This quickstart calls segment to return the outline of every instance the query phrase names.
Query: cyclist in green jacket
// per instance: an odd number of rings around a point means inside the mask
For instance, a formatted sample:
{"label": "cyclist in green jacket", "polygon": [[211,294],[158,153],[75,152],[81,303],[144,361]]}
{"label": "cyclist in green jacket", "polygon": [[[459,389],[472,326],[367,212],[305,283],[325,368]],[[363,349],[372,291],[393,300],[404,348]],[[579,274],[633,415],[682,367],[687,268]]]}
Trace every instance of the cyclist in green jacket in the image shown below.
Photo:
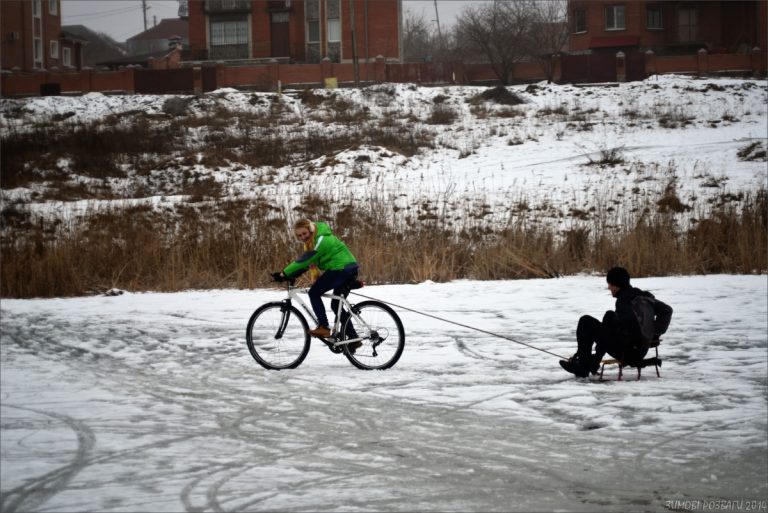
{"label": "cyclist in green jacket", "polygon": [[[326,338],[331,335],[328,320],[321,295],[331,290],[338,295],[342,288],[357,277],[359,269],[357,261],[345,244],[332,234],[329,224],[302,219],[294,224],[295,235],[304,245],[304,253],[280,272],[273,273],[273,278],[277,281],[294,278],[309,269],[314,281],[308,292],[311,304],[319,325],[308,332],[313,336]],[[332,300],[331,309],[336,313],[338,306],[338,300]],[[348,332],[347,337],[354,337],[357,335]],[[342,325],[347,320],[342,316]],[[323,272],[318,278],[319,270]]]}

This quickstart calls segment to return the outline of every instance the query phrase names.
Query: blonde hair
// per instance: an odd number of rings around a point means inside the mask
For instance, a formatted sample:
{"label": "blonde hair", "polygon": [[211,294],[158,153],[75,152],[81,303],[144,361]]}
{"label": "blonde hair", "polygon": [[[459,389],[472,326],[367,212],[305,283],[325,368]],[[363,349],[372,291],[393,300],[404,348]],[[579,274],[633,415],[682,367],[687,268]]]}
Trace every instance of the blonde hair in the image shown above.
{"label": "blonde hair", "polygon": [[310,233],[315,233],[315,226],[313,222],[308,219],[300,219],[294,223],[294,230],[297,230],[301,228],[304,228],[310,231]]}

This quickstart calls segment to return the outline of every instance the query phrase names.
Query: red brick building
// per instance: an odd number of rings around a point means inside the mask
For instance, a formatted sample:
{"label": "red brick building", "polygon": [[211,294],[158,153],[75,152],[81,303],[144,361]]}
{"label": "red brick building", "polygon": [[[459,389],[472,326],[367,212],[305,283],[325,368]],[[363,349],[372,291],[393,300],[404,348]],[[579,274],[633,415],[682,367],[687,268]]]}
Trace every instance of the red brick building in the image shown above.
{"label": "red brick building", "polygon": [[275,58],[282,62],[316,63],[327,57],[334,62],[352,62],[355,58],[360,62],[373,61],[379,54],[389,60],[401,60],[401,36],[402,0],[190,0],[188,4],[190,54],[191,60],[211,60],[220,61],[266,59]]}
{"label": "red brick building", "polygon": [[188,20],[177,18],[170,18],[168,19],[162,19],[159,24],[127,39],[126,43],[129,55],[138,55],[147,54],[155,52],[167,51],[172,44],[179,44],[185,49],[189,49]]}
{"label": "red brick building", "polygon": [[61,11],[60,0],[1,0],[0,5],[0,32],[2,69],[26,71],[60,69],[79,69],[81,65],[82,40],[61,32]]}
{"label": "red brick building", "polygon": [[629,0],[568,0],[568,9],[570,29],[569,50],[573,53],[585,52],[651,50],[660,55],[669,54],[694,53],[703,47],[710,53],[748,53],[756,47],[766,51],[767,0],[661,0],[651,1]]}

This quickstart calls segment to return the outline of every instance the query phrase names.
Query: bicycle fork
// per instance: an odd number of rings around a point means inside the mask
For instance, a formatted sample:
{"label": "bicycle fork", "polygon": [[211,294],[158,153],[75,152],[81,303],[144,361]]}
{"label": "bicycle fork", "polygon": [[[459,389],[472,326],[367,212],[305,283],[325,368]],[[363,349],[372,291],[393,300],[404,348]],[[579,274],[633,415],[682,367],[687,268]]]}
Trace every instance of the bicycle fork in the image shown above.
{"label": "bicycle fork", "polygon": [[288,300],[283,301],[280,309],[282,314],[281,321],[274,338],[277,340],[281,339],[284,333],[289,321],[291,313],[291,304],[290,299],[286,299]]}

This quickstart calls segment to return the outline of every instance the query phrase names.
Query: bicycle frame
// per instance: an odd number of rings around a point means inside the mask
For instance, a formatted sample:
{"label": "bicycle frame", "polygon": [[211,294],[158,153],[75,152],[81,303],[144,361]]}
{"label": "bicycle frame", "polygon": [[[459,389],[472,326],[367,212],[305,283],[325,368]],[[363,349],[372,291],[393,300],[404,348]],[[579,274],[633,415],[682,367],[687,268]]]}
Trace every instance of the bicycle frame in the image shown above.
{"label": "bicycle frame", "polygon": [[[365,340],[364,336],[345,340],[339,340],[338,337],[341,326],[341,314],[345,307],[358,326],[364,326],[368,331],[372,331],[369,325],[359,316],[354,311],[351,305],[345,296],[337,295],[330,293],[326,293],[321,296],[332,300],[335,299],[339,301],[337,310],[335,313],[335,319],[330,339],[319,338],[324,342],[331,347],[336,348],[351,343]],[[307,294],[310,289],[297,287],[288,285],[288,298],[283,301],[290,306],[293,302],[297,303],[304,312],[316,325],[318,322],[313,312],[302,299],[299,294]],[[283,313],[283,320],[277,338],[281,337],[287,323],[291,311],[286,308]]]}

